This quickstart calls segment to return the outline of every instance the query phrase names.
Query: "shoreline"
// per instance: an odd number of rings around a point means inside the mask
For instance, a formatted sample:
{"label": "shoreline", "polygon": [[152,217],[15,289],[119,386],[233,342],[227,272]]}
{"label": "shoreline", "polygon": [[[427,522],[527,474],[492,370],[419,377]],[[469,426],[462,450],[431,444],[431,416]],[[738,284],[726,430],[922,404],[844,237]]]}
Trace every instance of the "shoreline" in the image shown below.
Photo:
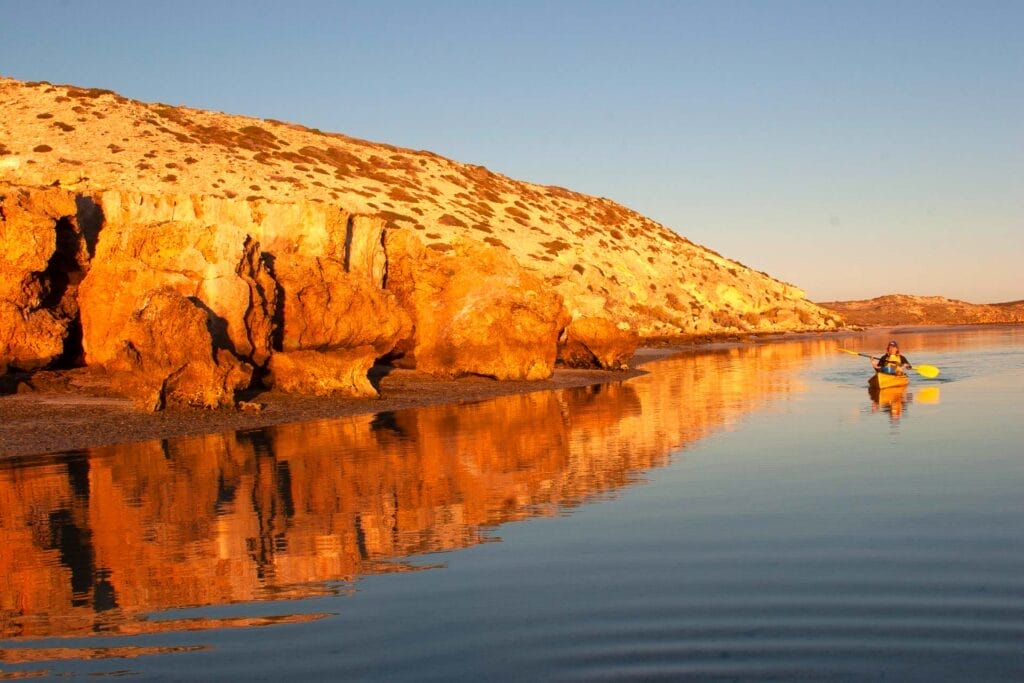
{"label": "shoreline", "polygon": [[627,370],[556,369],[551,379],[532,381],[501,381],[475,376],[447,379],[437,378],[412,370],[376,367],[370,374],[382,397],[378,398],[322,397],[291,394],[270,390],[251,392],[242,399],[259,406],[259,410],[235,410],[169,409],[153,413],[136,410],[130,400],[111,393],[103,372],[88,368],[36,372],[16,392],[0,393],[0,460],[90,449],[121,444],[263,428],[281,424],[379,413],[434,405],[472,403],[495,397],[618,382],[645,374],[644,364],[676,354],[712,352],[725,349],[819,338],[857,337],[890,331],[894,334],[1006,327],[994,324],[955,326],[887,326],[826,332],[780,333],[697,340],[689,344],[645,346],[638,348]]}
{"label": "shoreline", "polygon": [[87,368],[38,372],[16,393],[0,394],[0,460],[36,456],[147,441],[264,428],[282,424],[380,413],[434,405],[472,403],[501,396],[611,383],[642,375],[641,364],[676,353],[676,349],[639,350],[629,370],[556,369],[551,379],[532,381],[500,381],[475,375],[453,379],[436,378],[413,370],[374,368],[381,398],[323,397],[293,394],[270,390],[247,392],[240,403],[252,405],[254,409],[223,409],[213,410],[172,408],[152,413],[134,409],[131,400],[111,393],[102,372]]}

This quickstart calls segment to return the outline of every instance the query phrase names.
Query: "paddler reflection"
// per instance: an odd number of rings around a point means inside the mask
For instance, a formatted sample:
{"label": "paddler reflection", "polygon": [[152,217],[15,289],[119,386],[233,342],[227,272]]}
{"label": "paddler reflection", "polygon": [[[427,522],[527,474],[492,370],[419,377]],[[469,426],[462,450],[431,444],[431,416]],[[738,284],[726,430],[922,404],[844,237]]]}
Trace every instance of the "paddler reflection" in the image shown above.
{"label": "paddler reflection", "polygon": [[916,394],[908,391],[906,386],[900,386],[881,389],[870,387],[868,392],[872,402],[872,412],[884,412],[889,414],[891,421],[895,422],[901,419],[906,408],[915,400],[920,403],[934,404],[939,402],[939,387],[926,387],[919,390]]}
{"label": "paddler reflection", "polygon": [[899,386],[881,389],[869,388],[869,392],[872,402],[872,412],[876,412],[880,411],[888,413],[892,421],[898,421],[902,416],[905,403],[909,402],[909,398],[906,386]]}

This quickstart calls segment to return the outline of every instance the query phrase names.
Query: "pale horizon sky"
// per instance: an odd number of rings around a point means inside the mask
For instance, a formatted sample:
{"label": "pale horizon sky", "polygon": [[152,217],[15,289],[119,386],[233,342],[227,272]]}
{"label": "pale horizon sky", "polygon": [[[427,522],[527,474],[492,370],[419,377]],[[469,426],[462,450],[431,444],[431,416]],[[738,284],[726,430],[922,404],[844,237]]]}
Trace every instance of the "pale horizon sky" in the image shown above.
{"label": "pale horizon sky", "polygon": [[130,98],[282,120],[404,147],[427,150],[530,182],[557,185],[617,201],[732,259],[803,288],[814,301],[861,299],[893,293],[943,296],[982,304],[1024,299],[1024,1],[959,2],[583,1],[280,2],[248,1],[0,0],[0,76],[110,89]]}

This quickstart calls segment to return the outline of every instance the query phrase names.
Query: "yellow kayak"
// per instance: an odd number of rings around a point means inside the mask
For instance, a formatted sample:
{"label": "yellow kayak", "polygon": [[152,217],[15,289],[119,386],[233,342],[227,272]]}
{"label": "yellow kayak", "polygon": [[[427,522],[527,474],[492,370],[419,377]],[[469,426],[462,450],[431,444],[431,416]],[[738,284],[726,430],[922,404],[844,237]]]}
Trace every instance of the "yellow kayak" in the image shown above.
{"label": "yellow kayak", "polygon": [[877,372],[868,380],[869,387],[876,389],[884,389],[894,387],[903,387],[909,385],[909,376],[905,375],[893,375]]}

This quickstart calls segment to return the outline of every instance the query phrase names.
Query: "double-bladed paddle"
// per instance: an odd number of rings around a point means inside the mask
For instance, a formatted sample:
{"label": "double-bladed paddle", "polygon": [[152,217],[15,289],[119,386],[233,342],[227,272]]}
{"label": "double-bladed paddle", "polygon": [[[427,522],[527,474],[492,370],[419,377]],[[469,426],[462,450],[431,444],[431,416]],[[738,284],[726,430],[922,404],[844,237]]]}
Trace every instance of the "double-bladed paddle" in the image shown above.
{"label": "double-bladed paddle", "polygon": [[[922,376],[928,378],[934,378],[939,375],[940,371],[937,367],[929,365],[912,365],[910,368]],[[870,359],[874,357],[869,354],[857,352],[840,348],[837,350],[853,355],[862,356]]]}

